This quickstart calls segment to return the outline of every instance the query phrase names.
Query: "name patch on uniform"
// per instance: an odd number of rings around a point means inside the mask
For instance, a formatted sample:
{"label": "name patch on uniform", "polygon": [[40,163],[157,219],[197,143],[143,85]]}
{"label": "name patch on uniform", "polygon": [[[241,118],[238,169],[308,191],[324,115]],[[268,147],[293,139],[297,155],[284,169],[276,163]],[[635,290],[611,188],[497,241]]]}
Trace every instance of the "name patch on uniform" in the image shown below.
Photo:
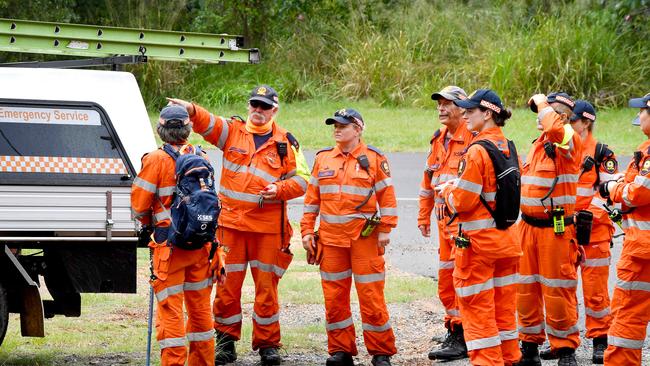
{"label": "name patch on uniform", "polygon": [[318,172],[318,178],[329,177],[330,177],[334,176],[335,172],[335,170],[323,170]]}
{"label": "name patch on uniform", "polygon": [[463,173],[466,167],[466,161],[464,158],[460,160],[458,168],[458,176],[460,177]]}
{"label": "name patch on uniform", "polygon": [[643,162],[642,167],[642,168],[639,173],[639,174],[644,176],[648,174],[650,171],[650,157],[646,157]]}
{"label": "name patch on uniform", "polygon": [[603,163],[604,169],[607,173],[612,174],[614,174],[617,170],[618,165],[617,161],[613,158],[607,158]]}
{"label": "name patch on uniform", "polygon": [[382,161],[380,165],[381,168],[388,177],[392,176],[391,175],[389,166],[387,161]]}

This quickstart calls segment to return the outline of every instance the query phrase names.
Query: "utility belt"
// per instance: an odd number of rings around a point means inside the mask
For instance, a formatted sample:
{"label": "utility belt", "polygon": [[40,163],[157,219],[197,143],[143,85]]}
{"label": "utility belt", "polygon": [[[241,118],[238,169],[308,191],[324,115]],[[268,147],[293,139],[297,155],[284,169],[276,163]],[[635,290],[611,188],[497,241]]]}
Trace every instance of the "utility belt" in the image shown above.
{"label": "utility belt", "polygon": [[[521,212],[521,217],[523,221],[532,226],[542,228],[553,228],[555,225],[553,218],[538,218],[529,216]],[[569,215],[571,216],[564,217],[564,226],[574,225],[574,215]]]}

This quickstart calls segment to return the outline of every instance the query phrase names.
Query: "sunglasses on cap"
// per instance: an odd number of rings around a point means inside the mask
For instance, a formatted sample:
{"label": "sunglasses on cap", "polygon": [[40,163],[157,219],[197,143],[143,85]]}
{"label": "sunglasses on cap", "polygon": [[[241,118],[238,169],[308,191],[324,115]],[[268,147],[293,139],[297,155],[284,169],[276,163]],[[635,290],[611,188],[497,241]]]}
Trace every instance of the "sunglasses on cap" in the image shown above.
{"label": "sunglasses on cap", "polygon": [[250,106],[254,108],[260,108],[263,110],[269,110],[273,108],[273,105],[270,105],[257,100],[251,100],[253,101],[249,101]]}

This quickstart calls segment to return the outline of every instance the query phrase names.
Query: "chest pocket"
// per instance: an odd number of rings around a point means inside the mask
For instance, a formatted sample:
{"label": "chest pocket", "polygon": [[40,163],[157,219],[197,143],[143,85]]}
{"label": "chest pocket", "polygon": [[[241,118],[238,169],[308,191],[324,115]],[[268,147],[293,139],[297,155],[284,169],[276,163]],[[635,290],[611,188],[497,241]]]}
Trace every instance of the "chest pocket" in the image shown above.
{"label": "chest pocket", "polygon": [[230,146],[224,156],[224,167],[227,175],[232,175],[246,170],[249,162],[249,152],[245,149],[234,146]]}

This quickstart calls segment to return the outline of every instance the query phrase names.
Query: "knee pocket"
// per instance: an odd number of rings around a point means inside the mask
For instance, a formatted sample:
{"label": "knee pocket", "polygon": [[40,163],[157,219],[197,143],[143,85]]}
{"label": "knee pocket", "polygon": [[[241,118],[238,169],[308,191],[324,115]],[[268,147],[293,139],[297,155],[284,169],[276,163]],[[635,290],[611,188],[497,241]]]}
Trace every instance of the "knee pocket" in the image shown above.
{"label": "knee pocket", "polygon": [[546,309],[546,315],[549,322],[558,324],[562,324],[564,326],[569,326],[572,324],[566,324],[572,321],[574,317],[577,317],[577,310],[573,307],[569,306],[565,298],[561,296],[548,295],[545,297]]}

